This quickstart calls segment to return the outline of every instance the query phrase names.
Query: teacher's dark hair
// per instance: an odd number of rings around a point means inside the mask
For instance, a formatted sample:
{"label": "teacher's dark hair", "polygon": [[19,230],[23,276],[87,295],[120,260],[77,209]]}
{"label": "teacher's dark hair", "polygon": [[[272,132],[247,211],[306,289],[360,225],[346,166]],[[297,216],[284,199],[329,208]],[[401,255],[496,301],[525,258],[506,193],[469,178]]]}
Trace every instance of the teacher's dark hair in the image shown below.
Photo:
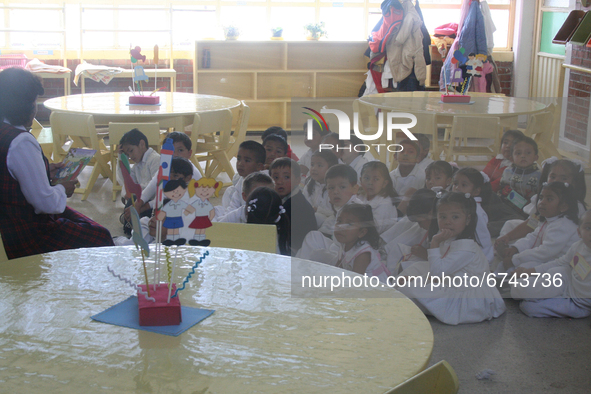
{"label": "teacher's dark hair", "polygon": [[36,109],[36,97],[44,94],[44,89],[40,79],[29,71],[18,68],[10,68],[3,70],[0,74],[0,121],[4,118],[8,120],[14,126],[26,125],[31,121],[31,117]]}

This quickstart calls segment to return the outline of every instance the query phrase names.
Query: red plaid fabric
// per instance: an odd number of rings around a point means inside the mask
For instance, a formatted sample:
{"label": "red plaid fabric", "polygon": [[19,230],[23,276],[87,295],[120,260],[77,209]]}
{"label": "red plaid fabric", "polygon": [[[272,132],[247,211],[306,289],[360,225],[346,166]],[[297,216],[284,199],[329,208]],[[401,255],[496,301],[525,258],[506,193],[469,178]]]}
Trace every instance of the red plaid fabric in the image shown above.
{"label": "red plaid fabric", "polygon": [[[0,231],[8,259],[59,250],[87,247],[106,246],[113,246],[112,238],[108,230],[81,214],[67,207],[61,215],[35,214],[33,206],[28,203],[21,191],[19,183],[10,175],[7,165],[7,159],[8,149],[11,143],[23,131],[3,122],[0,126]],[[49,167],[47,159],[43,156],[48,177],[49,179]]]}

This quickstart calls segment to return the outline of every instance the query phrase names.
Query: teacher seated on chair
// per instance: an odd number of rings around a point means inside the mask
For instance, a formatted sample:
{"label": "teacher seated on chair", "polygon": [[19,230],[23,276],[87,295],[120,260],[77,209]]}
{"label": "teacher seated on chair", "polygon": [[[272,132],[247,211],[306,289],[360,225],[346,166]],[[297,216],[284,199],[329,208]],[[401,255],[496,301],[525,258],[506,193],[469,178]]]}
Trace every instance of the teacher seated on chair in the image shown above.
{"label": "teacher seated on chair", "polygon": [[40,79],[28,71],[16,68],[10,68],[0,72],[0,232],[7,255],[9,259],[58,250],[100,246],[112,246],[113,242],[109,231],[90,219],[66,206],[66,199],[74,193],[76,179],[53,186],[51,180],[63,164],[49,164],[34,136],[29,131],[36,113],[38,96],[45,93]]}

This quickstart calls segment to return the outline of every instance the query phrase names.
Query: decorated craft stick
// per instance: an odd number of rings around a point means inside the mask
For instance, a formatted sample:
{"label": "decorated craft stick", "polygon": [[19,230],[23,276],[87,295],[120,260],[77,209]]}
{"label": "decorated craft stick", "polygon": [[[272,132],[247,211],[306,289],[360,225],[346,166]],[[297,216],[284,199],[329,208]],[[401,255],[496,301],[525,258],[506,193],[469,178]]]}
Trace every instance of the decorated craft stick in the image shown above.
{"label": "decorated craft stick", "polygon": [[147,269],[145,261],[145,254],[143,249],[142,248],[141,253],[143,266],[144,270],[145,278],[146,283],[147,295],[150,296],[149,284],[148,279]]}
{"label": "decorated craft stick", "polygon": [[168,247],[174,245],[180,246],[186,244],[186,239],[180,237],[180,229],[184,227],[182,215],[183,211],[187,214],[186,211],[193,212],[196,210],[181,198],[187,193],[187,185],[183,179],[169,180],[164,187],[164,195],[170,199],[160,210],[155,218],[159,221],[163,221],[163,227],[168,228],[167,239],[162,243]]}
{"label": "decorated craft stick", "polygon": [[168,291],[169,289],[168,294],[167,303],[170,303],[172,289],[172,285],[173,281],[175,268],[177,260],[178,254],[178,247],[177,245],[175,253],[175,257],[173,261],[172,267],[172,271],[168,285],[169,286]]}
{"label": "decorated craft stick", "polygon": [[122,175],[124,179],[124,183],[126,191],[126,197],[129,198],[133,195],[135,195],[137,199],[141,199],[142,190],[141,186],[134,181],[131,177],[130,172],[131,171],[129,162],[128,157],[124,153],[120,153],[120,160],[119,162]]}
{"label": "decorated craft stick", "polygon": [[[165,182],[169,180],[171,163],[174,152],[174,145],[172,139],[167,138],[162,147],[160,154],[160,167],[158,171],[157,184],[157,191],[155,201],[155,210],[154,215],[157,216],[163,205],[163,187]],[[160,257],[161,245],[162,223],[161,221],[157,221],[156,228],[156,264],[158,275],[157,283],[160,283]]]}
{"label": "decorated craft stick", "polygon": [[155,83],[154,87],[155,91],[151,93],[153,94],[158,90],[157,87],[157,73],[159,58],[159,49],[158,45],[155,45],[154,48],[154,58],[153,60],[155,65],[154,82]]}
{"label": "decorated craft stick", "polygon": [[170,254],[170,251],[168,247],[166,247],[164,248],[166,257],[167,277],[167,283],[171,281],[172,273],[172,258]]}
{"label": "decorated craft stick", "polygon": [[194,265],[189,273],[182,283],[182,287],[176,289],[175,294],[171,297],[173,298],[177,297],[179,291],[181,291],[185,289],[185,287],[189,280],[195,272],[195,271],[198,266],[203,260],[205,257],[209,255],[209,251],[206,251]]}
{"label": "decorated craft stick", "polygon": [[126,283],[133,288],[137,290],[140,294],[144,295],[147,300],[154,302],[156,301],[155,298],[148,296],[148,293],[142,290],[141,287],[136,284],[133,283],[127,278],[115,273],[110,267],[111,266],[107,266],[107,269],[113,276]]}

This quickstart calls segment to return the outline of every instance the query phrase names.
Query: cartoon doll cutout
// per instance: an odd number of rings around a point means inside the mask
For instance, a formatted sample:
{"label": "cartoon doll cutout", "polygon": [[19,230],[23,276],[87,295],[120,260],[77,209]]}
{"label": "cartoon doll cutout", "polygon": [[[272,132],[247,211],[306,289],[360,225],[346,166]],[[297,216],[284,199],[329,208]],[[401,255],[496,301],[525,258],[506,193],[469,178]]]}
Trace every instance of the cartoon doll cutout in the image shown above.
{"label": "cartoon doll cutout", "polygon": [[203,178],[196,181],[191,181],[189,185],[189,195],[193,197],[190,201],[190,205],[194,210],[195,214],[195,218],[188,227],[195,230],[194,238],[188,241],[190,245],[199,246],[208,246],[211,241],[206,239],[205,233],[207,228],[212,226],[211,220],[215,217],[215,211],[213,206],[208,199],[215,195],[217,198],[223,185],[219,182],[212,178]]}
{"label": "cartoon doll cutout", "polygon": [[164,221],[162,226],[167,228],[167,239],[162,242],[165,246],[169,246],[176,245],[178,246],[186,244],[186,239],[179,237],[179,229],[184,227],[182,216],[183,211],[187,214],[194,211],[194,208],[181,198],[187,193],[187,184],[182,180],[171,180],[166,182],[163,191],[164,196],[170,200],[164,204],[157,217],[157,221]]}

